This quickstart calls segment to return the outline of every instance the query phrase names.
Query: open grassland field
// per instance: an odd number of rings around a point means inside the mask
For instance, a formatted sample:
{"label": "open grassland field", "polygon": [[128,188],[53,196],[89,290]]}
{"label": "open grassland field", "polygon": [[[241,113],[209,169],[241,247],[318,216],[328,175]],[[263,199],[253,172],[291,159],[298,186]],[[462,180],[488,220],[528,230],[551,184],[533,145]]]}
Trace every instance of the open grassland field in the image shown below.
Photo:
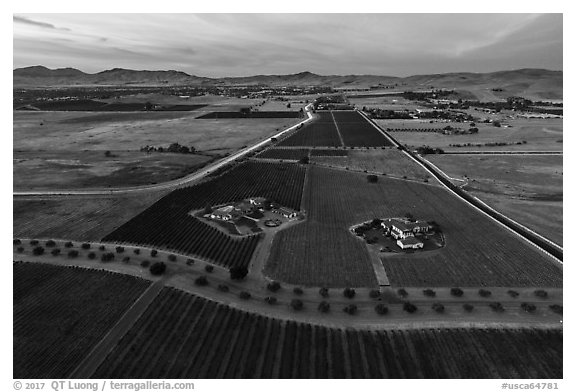
{"label": "open grassland field", "polygon": [[[441,148],[445,151],[461,152],[468,151],[563,151],[563,130],[562,119],[515,119],[507,122],[513,127],[494,127],[493,125],[476,123],[479,130],[478,134],[462,135],[446,135],[429,132],[393,132],[392,136],[401,143],[410,146],[416,147],[424,145]],[[448,125],[464,128],[469,126],[463,123],[443,122],[434,123],[418,120],[375,120],[382,129],[415,128],[419,127],[426,128],[442,128]],[[485,143],[511,143],[511,145],[499,146],[484,146]],[[450,147],[450,143],[463,145],[468,143],[473,146],[461,147]],[[526,144],[514,144],[525,140]],[[482,147],[474,146],[481,143]]]}
{"label": "open grassland field", "polygon": [[342,137],[345,146],[350,147],[370,147],[391,146],[393,145],[391,141],[375,127],[356,111],[333,111],[332,113],[338,129]]}
{"label": "open grassland field", "polygon": [[383,96],[379,97],[367,97],[357,98],[349,97],[349,102],[357,107],[361,111],[363,107],[370,108],[377,108],[385,110],[391,110],[398,111],[419,109],[423,110],[426,108],[417,104],[417,103],[398,96]]}
{"label": "open grassland field", "polygon": [[15,262],[13,266],[14,295],[13,300],[13,358],[14,378],[21,379],[48,378],[67,378],[84,357],[105,335],[148,286],[150,282],[139,278],[108,272],[36,263],[21,263]]}
{"label": "open grassland field", "polygon": [[[163,153],[148,154],[139,150],[144,146],[167,147],[172,143],[193,147],[204,154],[215,156],[232,152],[266,138],[280,130],[296,123],[300,119],[230,119],[196,120],[191,112],[94,113],[78,112],[24,112],[16,111],[14,115],[13,125],[14,177],[20,177],[24,183],[29,179],[32,186],[46,187],[60,185],[74,188],[95,182],[104,186],[122,185],[124,180],[133,185],[150,183],[162,178],[171,178],[188,174],[211,157],[182,154],[178,157]],[[113,157],[104,160],[106,151],[110,151]]]}
{"label": "open grassland field", "polygon": [[268,159],[291,160],[297,161],[305,157],[309,157],[310,149],[290,149],[274,148],[270,148],[265,150],[261,153],[256,156],[257,158]]}
{"label": "open grassland field", "polygon": [[191,211],[201,209],[208,205],[218,205],[229,202],[234,202],[250,197],[265,197],[287,207],[299,210],[306,171],[305,166],[293,164],[283,164],[246,162],[213,179],[195,186],[175,190],[120,227],[104,237],[104,241],[147,245],[195,255],[226,266],[247,265],[260,237],[256,235],[240,238],[234,238],[190,215]]}
{"label": "open grassland field", "polygon": [[148,207],[166,193],[155,192],[144,195],[140,194],[131,194],[119,196],[93,196],[37,197],[15,198],[13,202],[13,232],[14,236],[33,238],[56,238],[83,241],[97,241]]}
{"label": "open grassland field", "polygon": [[311,147],[341,147],[342,143],[330,112],[317,112],[315,115],[317,118],[281,141],[276,145],[284,147],[294,147],[298,146]]}
{"label": "open grassland field", "polygon": [[13,155],[13,184],[14,190],[37,190],[120,187],[154,184],[180,178],[202,167],[215,158],[206,155],[166,153],[147,153],[132,151],[111,151],[111,155],[106,157],[103,151],[32,151],[20,152],[16,151]]}
{"label": "open grassland field", "polygon": [[[266,99],[265,103],[256,107],[257,110],[261,112],[264,111],[283,111],[287,110],[294,111],[299,111],[304,108],[307,104],[306,100],[311,101],[318,96],[313,96],[310,98],[301,98],[288,96],[281,99],[286,99],[281,101],[274,98],[270,99]],[[286,107],[289,103],[290,107]]]}
{"label": "open grassland field", "polygon": [[93,375],[94,378],[194,378],[447,378],[562,378],[562,330],[516,329],[417,329],[376,331],[332,328],[289,321],[282,321],[248,313],[173,289],[165,288],[135,325],[123,338]]}
{"label": "open grassland field", "polygon": [[236,111],[232,112],[211,112],[196,118],[201,119],[238,119],[242,118],[259,119],[282,118],[301,118],[304,114],[297,111],[253,111],[246,114]]}
{"label": "open grassland field", "polygon": [[[563,193],[563,161],[562,156],[515,155],[496,155],[492,156],[468,155],[430,155],[425,157],[452,178],[467,180],[467,184],[463,188],[504,214],[518,221],[557,243],[562,244],[563,219],[562,215]],[[454,183],[461,184],[461,180]]]}
{"label": "open grassland field", "polygon": [[[346,280],[348,272],[338,267],[347,263],[355,263],[366,272],[373,267],[367,263],[367,249],[362,254],[356,247],[357,241],[365,245],[346,230],[352,225],[376,218],[396,217],[411,213],[415,218],[437,222],[445,237],[446,247],[431,252],[407,254],[385,254],[380,257],[392,286],[477,287],[481,286],[504,287],[562,287],[562,269],[560,265],[442,188],[424,184],[380,177],[377,183],[368,183],[366,175],[311,166],[308,175],[305,199],[308,218],[305,223],[279,233],[273,241],[270,274],[280,280],[303,276],[312,276],[319,280],[327,280],[339,283]],[[318,256],[333,249],[341,249],[330,258]],[[306,230],[313,231],[307,243],[300,245]],[[325,271],[326,275],[316,277],[319,269]],[[348,234],[350,239],[344,242],[344,234]],[[355,252],[355,258],[349,258]]]}
{"label": "open grassland field", "polygon": [[350,150],[346,151],[347,155],[343,157],[337,156],[314,156],[314,151],[313,149],[311,161],[315,163],[354,170],[367,171],[394,177],[403,177],[420,181],[429,180],[431,176],[420,165],[409,159],[399,150],[395,148],[385,148],[387,149]]}

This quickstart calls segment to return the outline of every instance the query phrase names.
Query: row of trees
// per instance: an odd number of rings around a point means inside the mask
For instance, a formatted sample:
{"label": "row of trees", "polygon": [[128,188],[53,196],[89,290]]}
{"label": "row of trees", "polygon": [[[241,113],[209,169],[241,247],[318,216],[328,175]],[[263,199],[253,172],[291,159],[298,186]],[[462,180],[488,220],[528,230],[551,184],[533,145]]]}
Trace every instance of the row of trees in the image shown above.
{"label": "row of trees", "polygon": [[180,153],[181,154],[192,154],[196,153],[196,148],[192,146],[187,146],[181,145],[177,142],[171,144],[167,147],[158,146],[158,147],[146,145],[146,146],[140,148],[140,151],[149,153],[154,152]]}

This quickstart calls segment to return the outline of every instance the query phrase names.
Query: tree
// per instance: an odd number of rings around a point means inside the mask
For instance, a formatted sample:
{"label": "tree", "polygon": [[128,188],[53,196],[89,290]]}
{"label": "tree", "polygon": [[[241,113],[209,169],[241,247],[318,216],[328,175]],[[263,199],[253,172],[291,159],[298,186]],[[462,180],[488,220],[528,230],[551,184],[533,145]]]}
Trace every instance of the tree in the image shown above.
{"label": "tree", "polygon": [[401,288],[397,290],[398,295],[403,298],[407,297],[408,296],[408,292],[403,288]]}
{"label": "tree", "polygon": [[466,303],[466,304],[463,305],[464,310],[467,312],[472,312],[474,308],[475,307],[471,304]]}
{"label": "tree", "polygon": [[49,240],[45,243],[46,247],[54,247],[56,245],[55,241],[51,240]]}
{"label": "tree", "polygon": [[307,156],[303,156],[305,157],[300,158],[299,163],[302,164],[308,164],[309,162],[309,157]]}
{"label": "tree", "polygon": [[417,306],[409,302],[405,302],[403,306],[403,310],[409,313],[413,313],[416,312],[417,308]]}
{"label": "tree", "polygon": [[320,288],[319,293],[321,296],[325,298],[329,296],[329,289],[325,287],[321,287],[323,288]]}
{"label": "tree", "polygon": [[288,108],[291,108],[291,103],[289,103],[285,106]]}
{"label": "tree", "polygon": [[375,183],[379,180],[378,179],[377,175],[371,174],[369,175],[367,175],[368,182],[371,183]]}
{"label": "tree", "polygon": [[243,266],[234,266],[229,269],[230,274],[230,279],[235,280],[242,280],[247,276],[248,272],[249,272],[247,267]]}
{"label": "tree", "polygon": [[78,257],[79,253],[78,250],[70,250],[68,253],[68,257],[70,258],[74,258]]}
{"label": "tree", "polygon": [[384,315],[388,313],[388,307],[385,305],[381,303],[375,306],[375,312],[380,315]]}
{"label": "tree", "polygon": [[115,249],[117,253],[123,253],[125,249],[123,249],[125,248],[121,246],[117,246]]}
{"label": "tree", "polygon": [[44,248],[40,246],[36,246],[33,250],[33,254],[36,256],[39,256],[43,254],[44,252]]}
{"label": "tree", "polygon": [[61,252],[61,250],[57,248],[53,249],[52,248],[51,254],[54,256],[58,256]]}
{"label": "tree", "polygon": [[531,303],[527,303],[525,302],[521,304],[521,308],[526,312],[529,313],[533,313],[535,310],[536,312],[536,305],[535,305]]}
{"label": "tree", "polygon": [[247,300],[251,298],[251,294],[250,293],[245,291],[241,291],[239,294],[239,298],[245,300]]}
{"label": "tree", "polygon": [[87,250],[91,248],[91,245],[88,243],[83,243],[81,246],[82,249]]}
{"label": "tree", "polygon": [[292,299],[290,305],[294,310],[298,311],[303,309],[304,305],[302,300],[298,299]]}
{"label": "tree", "polygon": [[222,292],[229,292],[229,287],[227,285],[223,284],[219,284],[218,286],[218,290]]}
{"label": "tree", "polygon": [[480,289],[478,292],[481,297],[488,297],[492,295],[491,291],[484,289]]}
{"label": "tree", "polygon": [[445,309],[444,305],[440,303],[435,303],[432,305],[432,309],[438,313],[443,313]]}
{"label": "tree", "polygon": [[547,291],[539,289],[539,290],[534,291],[535,296],[539,297],[540,298],[547,298],[548,296],[548,295]]}
{"label": "tree", "polygon": [[464,294],[463,290],[460,288],[451,288],[450,292],[452,296],[460,297]]}
{"label": "tree", "polygon": [[150,264],[151,263],[147,260],[144,260],[140,263],[141,267],[146,268],[148,268]]}
{"label": "tree", "polygon": [[150,254],[152,257],[156,257],[158,253],[158,251],[156,250],[151,250]]}
{"label": "tree", "polygon": [[66,248],[70,248],[73,247],[73,243],[69,241],[64,244],[64,245]]}
{"label": "tree", "polygon": [[267,288],[269,291],[273,292],[277,292],[281,287],[280,283],[275,281],[268,283]]}
{"label": "tree", "polygon": [[206,265],[204,269],[206,272],[211,273],[214,271],[214,266],[210,265]]}
{"label": "tree", "polygon": [[208,280],[206,276],[202,275],[195,279],[195,284],[199,286],[205,286],[209,284]]}
{"label": "tree", "polygon": [[424,290],[423,291],[424,295],[430,297],[434,297],[436,296],[436,292],[434,290],[430,289],[426,289]]}
{"label": "tree", "polygon": [[153,110],[154,106],[151,102],[147,101],[144,105],[144,109],[147,111]]}
{"label": "tree", "polygon": [[375,289],[369,291],[369,297],[375,299],[380,298],[381,294],[379,290]]}
{"label": "tree", "polygon": [[91,260],[96,258],[96,253],[94,252],[89,252],[88,254],[88,258],[91,259]]}
{"label": "tree", "polygon": [[156,276],[164,274],[164,273],[166,270],[166,264],[163,262],[154,262],[150,267],[150,271],[152,275],[156,275]]}
{"label": "tree", "polygon": [[301,295],[303,294],[303,290],[299,287],[295,287],[293,290],[293,293],[297,295]]}
{"label": "tree", "polygon": [[277,302],[277,298],[272,296],[270,296],[265,298],[265,302],[266,302],[271,305],[275,305]]}
{"label": "tree", "polygon": [[321,301],[318,306],[318,310],[322,313],[328,313],[330,310],[330,305],[328,302],[324,301]]}
{"label": "tree", "polygon": [[112,157],[112,153],[110,151],[106,151],[105,153],[105,157]]}
{"label": "tree", "polygon": [[104,262],[108,262],[113,261],[115,257],[114,253],[110,252],[106,252],[108,253],[103,253],[101,256],[101,261]]}
{"label": "tree", "polygon": [[354,315],[356,314],[358,309],[356,305],[352,304],[348,305],[342,310],[346,313],[350,315]]}
{"label": "tree", "polygon": [[354,289],[350,288],[345,288],[343,291],[343,295],[347,298],[351,299],[354,298],[355,294],[356,294]]}
{"label": "tree", "polygon": [[206,204],[206,206],[205,206],[203,211],[204,215],[208,215],[212,213],[213,211],[212,206],[210,204]]}

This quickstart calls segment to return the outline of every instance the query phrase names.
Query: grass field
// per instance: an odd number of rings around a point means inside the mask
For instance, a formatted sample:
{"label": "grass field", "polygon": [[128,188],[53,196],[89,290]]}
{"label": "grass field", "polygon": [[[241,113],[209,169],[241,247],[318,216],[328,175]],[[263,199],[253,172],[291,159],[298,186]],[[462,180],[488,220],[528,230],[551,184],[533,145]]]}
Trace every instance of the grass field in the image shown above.
{"label": "grass field", "polygon": [[39,190],[89,188],[121,187],[159,183],[182,177],[198,169],[214,159],[207,155],[163,153],[149,153],[133,151],[111,151],[112,156],[108,157],[101,151],[29,151],[25,152],[13,152],[13,184],[14,190],[26,190],[30,189]]}
{"label": "grass field", "polygon": [[93,375],[96,378],[190,378],[194,379],[213,378],[562,378],[562,346],[563,338],[561,330],[516,329],[433,329],[377,330],[338,329],[288,321],[281,321],[244,312],[173,289],[165,288],[134,326],[123,338]]}
{"label": "grass field", "polygon": [[[268,137],[279,130],[296,123],[300,119],[229,119],[199,120],[194,118],[215,108],[226,110],[229,106],[208,106],[206,111],[167,113],[118,113],[14,112],[13,127],[14,177],[20,177],[14,184],[20,186],[37,186],[44,187],[62,185],[68,188],[76,188],[96,182],[103,186],[127,185],[144,184],[189,173],[209,158],[193,156],[182,156],[174,157],[169,154],[149,154],[139,152],[140,148],[147,145],[165,147],[176,142],[213,155],[229,153]],[[113,159],[103,159],[106,150],[117,156]]]}
{"label": "grass field", "polygon": [[[461,152],[468,151],[563,151],[563,126],[562,119],[513,119],[508,122],[513,126],[509,128],[495,127],[490,124],[476,124],[479,129],[478,134],[464,135],[446,135],[435,133],[395,132],[391,135],[401,143],[416,147],[426,145],[433,147],[439,147],[447,151]],[[374,120],[384,129],[390,128],[443,127],[447,125],[463,127],[468,125],[456,123],[431,123],[423,120]],[[487,147],[489,146],[478,147],[474,146],[466,147],[450,147],[450,144],[465,144],[469,143],[480,144],[495,142],[515,143],[526,140],[527,144]]]}
{"label": "grass field", "polygon": [[[445,189],[428,185],[380,177],[377,183],[368,183],[366,175],[312,166],[309,171],[304,204],[308,212],[308,224],[295,226],[285,233],[280,232],[274,242],[270,261],[277,271],[284,271],[277,278],[297,276],[313,276],[309,279],[327,280],[337,285],[349,278],[345,271],[338,266],[351,264],[367,273],[372,267],[366,264],[367,254],[354,247],[352,241],[357,241],[347,230],[351,225],[375,218],[402,216],[408,212],[418,219],[438,222],[446,239],[446,246],[436,251],[424,253],[385,255],[381,258],[392,286],[425,286],[448,287],[456,285],[468,287],[488,286],[509,287],[541,286],[562,287],[562,268],[535,249],[449,193]],[[305,230],[315,230],[306,234],[309,239],[305,246],[300,246]],[[320,268],[329,271],[329,275],[318,277],[315,271]],[[317,257],[325,251],[334,253],[330,259]],[[350,234],[350,241],[342,240],[344,234]],[[339,232],[343,235],[328,234]]]}
{"label": "grass field", "polygon": [[120,196],[83,196],[53,197],[40,198],[36,197],[20,198],[15,198],[13,202],[13,235],[32,238],[58,238],[82,241],[87,240],[100,240],[103,236],[117,228],[131,218],[145,209],[164,194],[159,192],[142,195],[135,194]]}
{"label": "grass field", "polygon": [[504,214],[513,218],[552,240],[562,244],[563,219],[562,215],[563,191],[563,156],[507,155],[484,156],[474,155],[430,155],[425,157],[451,177],[460,179],[469,178],[468,184],[463,188]]}
{"label": "grass field", "polygon": [[50,378],[67,378],[79,363],[102,338],[147,287],[150,281],[114,273],[36,263],[13,263],[14,296],[13,303],[13,377],[19,379]]}
{"label": "grass field", "polygon": [[380,174],[385,174],[389,176],[402,177],[419,180],[429,179],[430,175],[420,166],[411,160],[406,159],[403,153],[397,149],[393,148],[385,148],[387,149],[347,150],[348,157],[321,157],[312,155],[311,160],[312,162],[330,166],[365,171],[376,172]]}

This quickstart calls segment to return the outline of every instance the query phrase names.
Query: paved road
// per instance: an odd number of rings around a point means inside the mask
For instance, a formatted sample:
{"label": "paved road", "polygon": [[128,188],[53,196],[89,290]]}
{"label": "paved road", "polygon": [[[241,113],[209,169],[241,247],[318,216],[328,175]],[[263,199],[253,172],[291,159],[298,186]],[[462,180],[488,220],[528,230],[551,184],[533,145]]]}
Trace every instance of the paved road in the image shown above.
{"label": "paved road", "polygon": [[161,190],[178,186],[197,181],[218,169],[226,165],[267,144],[271,143],[271,138],[277,138],[295,129],[300,125],[310,121],[314,118],[310,112],[312,104],[305,106],[306,119],[286,129],[281,131],[270,137],[251,146],[245,148],[212,164],[207,166],[196,172],[184,177],[174,180],[158,184],[142,186],[119,188],[83,190],[63,190],[41,191],[19,191],[13,192],[13,196],[40,196],[63,195],[105,195],[120,194],[147,191]]}
{"label": "paved road", "polygon": [[119,342],[123,336],[127,333],[146,310],[160,292],[164,286],[164,279],[153,282],[148,288],[124,314],[101,341],[97,344],[72,373],[69,378],[74,379],[87,379],[91,377],[107,356]]}

